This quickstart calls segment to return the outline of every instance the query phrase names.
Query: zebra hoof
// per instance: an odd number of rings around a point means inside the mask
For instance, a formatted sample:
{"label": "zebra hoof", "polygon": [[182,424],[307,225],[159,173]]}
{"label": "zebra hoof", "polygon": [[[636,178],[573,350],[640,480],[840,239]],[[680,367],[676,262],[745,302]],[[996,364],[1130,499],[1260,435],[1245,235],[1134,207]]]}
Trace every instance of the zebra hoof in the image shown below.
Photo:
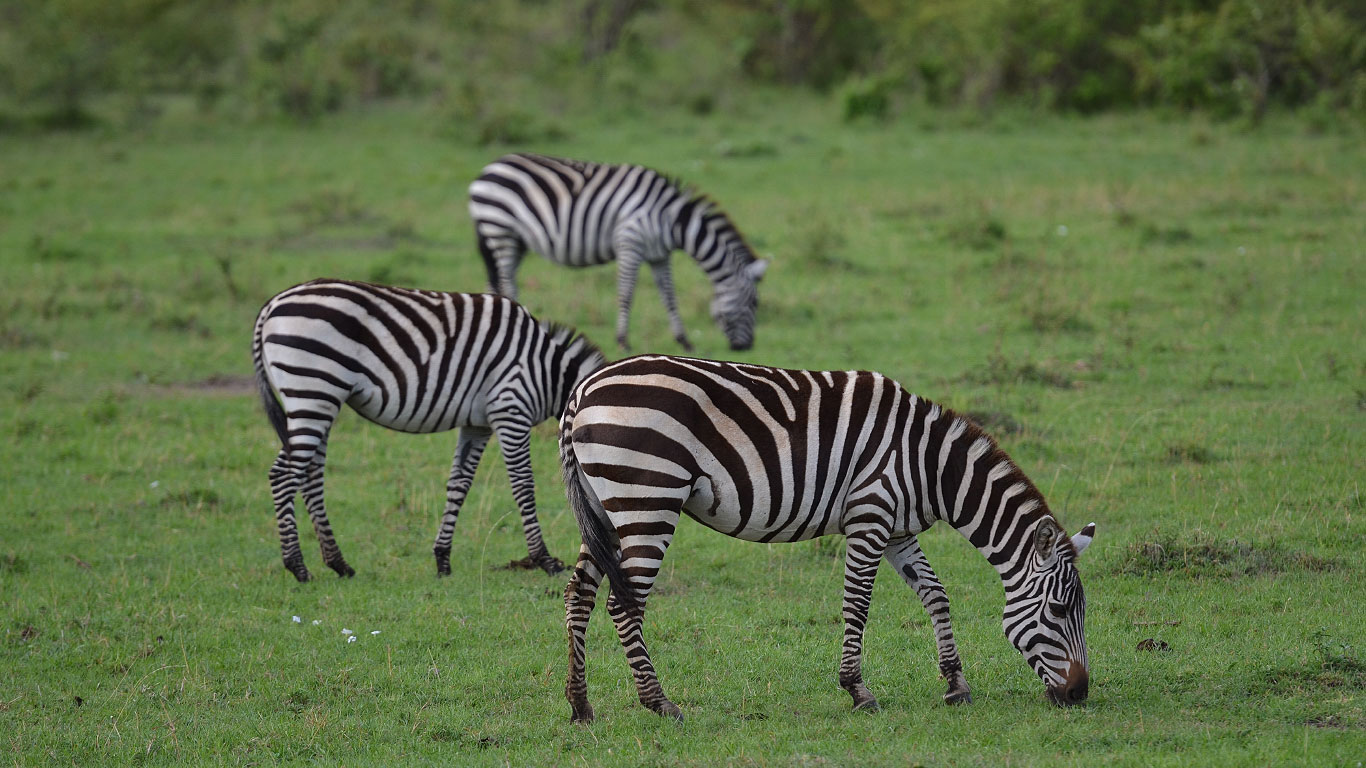
{"label": "zebra hoof", "polygon": [[584,703],[581,708],[579,705],[573,705],[573,710],[571,716],[571,722],[585,725],[593,722],[595,718],[595,714],[590,704]]}
{"label": "zebra hoof", "polygon": [[853,707],[853,711],[862,712],[869,712],[871,713],[880,711],[880,705],[875,698],[870,695],[866,698],[855,702]]}
{"label": "zebra hoof", "polygon": [[436,552],[435,557],[438,577],[451,576],[451,571],[449,549],[444,552]]}
{"label": "zebra hoof", "polygon": [[555,575],[564,571],[565,567],[564,562],[557,558],[548,556],[536,562],[548,575]]}
{"label": "zebra hoof", "polygon": [[288,570],[293,574],[298,582],[306,582],[310,580],[311,576],[301,557],[294,559],[285,561],[284,566]]}
{"label": "zebra hoof", "polygon": [[340,559],[334,562],[326,564],[337,573],[340,578],[352,578],[355,574],[355,570],[344,561]]}
{"label": "zebra hoof", "polygon": [[970,704],[972,701],[970,690],[964,688],[960,689],[951,689],[946,692],[944,696],[945,703],[949,705],[955,705]]}
{"label": "zebra hoof", "polygon": [[693,353],[694,347],[686,337],[677,337],[676,340],[685,352]]}
{"label": "zebra hoof", "polygon": [[649,707],[655,712],[661,716],[670,718],[680,723],[684,721],[684,716],[681,710],[674,704],[670,701],[666,699],[655,706]]}

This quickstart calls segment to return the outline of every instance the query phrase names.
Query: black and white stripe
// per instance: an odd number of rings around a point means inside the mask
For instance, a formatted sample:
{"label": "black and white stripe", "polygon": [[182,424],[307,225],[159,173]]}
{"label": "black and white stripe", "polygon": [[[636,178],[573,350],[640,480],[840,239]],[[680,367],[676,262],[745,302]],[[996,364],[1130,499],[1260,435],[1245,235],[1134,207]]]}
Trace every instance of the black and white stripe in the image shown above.
{"label": "black and white stripe", "polygon": [[685,349],[692,350],[677,308],[669,260],[672,251],[682,249],[696,260],[715,287],[710,313],[735,351],[753,346],[758,281],[767,267],[767,260],[756,259],[738,229],[713,202],[653,170],[641,166],[600,164],[521,153],[509,154],[486,166],[470,187],[470,212],[493,291],[517,298],[516,271],[528,248],[562,265],[578,267],[618,262],[618,296],[617,341],[623,349],[628,347],[629,312],[641,263],[649,264],[667,311],[674,337]]}
{"label": "black and white stripe", "polygon": [[666,356],[640,356],[612,364],[586,379],[570,398],[560,424],[561,461],[570,500],[584,541],[565,599],[571,665],[566,690],[576,720],[592,719],[584,675],[584,636],[597,591],[605,575],[611,586],[608,608],[628,656],[641,701],[657,713],[682,716],[661,690],[641,632],[645,603],[682,513],[727,535],[758,542],[791,542],[842,532],[847,538],[843,609],[845,628],[839,679],[859,709],[877,706],[860,675],[863,634],[878,564],[884,558],[916,592],[932,619],[949,703],[971,700],[949,619],[948,599],[915,538],[939,519],[959,530],[995,566],[1005,587],[1004,633],[1046,685],[1048,698],[1059,704],[1079,703],[1088,693],[1087,654],[1083,631],[1084,595],[1074,562],[1093,537],[1093,524],[1069,540],[1053,517],[1040,493],[989,436],[968,420],[912,394],[887,377],[873,372],[800,371]]}
{"label": "black and white stripe", "polygon": [[490,436],[498,435],[530,553],[526,563],[554,573],[564,566],[545,549],[536,515],[528,435],[535,424],[560,414],[573,386],[606,362],[598,349],[572,329],[539,322],[512,300],[495,295],[434,292],[335,280],[317,280],[285,290],[267,302],[258,315],[253,334],[253,359],[262,402],[283,446],[269,473],[284,564],[301,582],[310,578],[300,548],[294,513],[294,496],[301,491],[319,540],[325,564],[346,577],[354,573],[339,551],[324,509],[323,478],[328,434],[344,402],[374,423],[411,433],[432,433],[461,428],[447,489],[445,510],[434,547],[439,574],[447,574],[455,521]]}

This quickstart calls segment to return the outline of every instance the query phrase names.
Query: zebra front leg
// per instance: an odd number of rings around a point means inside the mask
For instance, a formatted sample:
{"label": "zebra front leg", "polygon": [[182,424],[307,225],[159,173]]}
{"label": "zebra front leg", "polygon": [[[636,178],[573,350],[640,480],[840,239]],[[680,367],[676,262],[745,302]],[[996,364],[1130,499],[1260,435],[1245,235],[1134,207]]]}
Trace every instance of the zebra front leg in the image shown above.
{"label": "zebra front leg", "polygon": [[446,505],[433,547],[438,576],[450,576],[450,555],[454,530],[460,510],[471,486],[474,475],[492,432],[488,427],[468,426],[461,428],[446,489]]}
{"label": "zebra front leg", "polygon": [[652,274],[667,312],[672,333],[676,341],[682,346],[685,351],[692,352],[693,348],[687,337],[685,329],[678,310],[677,301],[671,274],[671,266],[666,254],[665,260],[651,264]]}
{"label": "zebra front leg", "polygon": [[[876,573],[887,544],[887,531],[878,524],[846,530],[846,566],[842,612],[845,625],[839,674],[839,683],[853,698],[855,710],[877,711],[879,704],[863,682],[861,671],[862,646]],[[855,509],[845,513],[849,519],[856,519],[866,516],[886,516],[884,511],[878,509],[863,513]]]}
{"label": "zebra front leg", "polygon": [[618,266],[617,286],[618,292],[618,313],[616,329],[616,340],[622,352],[630,352],[630,347],[628,341],[629,317],[641,259],[638,251],[630,240],[621,240],[616,246]]}
{"label": "zebra front leg", "polygon": [[637,689],[639,699],[644,706],[660,715],[683,721],[683,713],[664,693],[651,660],[643,634],[643,621],[648,597],[658,574],[665,553],[673,537],[681,512],[676,509],[653,513],[639,512],[631,513],[635,519],[649,519],[649,523],[638,526],[646,532],[623,535],[619,539],[622,554],[621,569],[627,573],[634,592],[634,601],[626,602],[614,589],[609,597],[607,606],[626,654]]}
{"label": "zebra front leg", "polygon": [[566,628],[569,648],[569,664],[565,693],[572,710],[571,721],[587,723],[594,719],[594,713],[587,697],[586,674],[586,631],[595,603],[595,598],[603,574],[591,557],[586,545],[582,545],[574,572],[565,589]]}
{"label": "zebra front leg", "polygon": [[311,577],[302,557],[294,511],[295,497],[301,484],[302,471],[290,463],[288,451],[281,449],[278,454],[269,472],[269,477],[284,567],[301,582],[306,582]]}
{"label": "zebra front leg", "polygon": [[970,688],[964,676],[950,620],[949,602],[946,593],[920,547],[915,535],[906,539],[895,542],[889,547],[885,556],[910,587],[916,592],[931,620],[936,641],[941,677],[949,684],[943,700],[949,704],[971,703]]}
{"label": "zebra front leg", "polygon": [[354,569],[346,563],[337,544],[326,513],[324,499],[324,479],[326,448],[326,435],[316,449],[308,471],[308,476],[302,488],[302,494],[320,545],[324,563],[342,577],[352,577],[355,573]]}
{"label": "zebra front leg", "polygon": [[503,453],[514,498],[520,512],[529,555],[524,561],[514,561],[517,566],[528,568],[539,567],[551,575],[564,571],[564,563],[550,555],[544,543],[536,512],[534,478],[530,459],[529,438],[532,423],[521,411],[509,409],[490,416]]}

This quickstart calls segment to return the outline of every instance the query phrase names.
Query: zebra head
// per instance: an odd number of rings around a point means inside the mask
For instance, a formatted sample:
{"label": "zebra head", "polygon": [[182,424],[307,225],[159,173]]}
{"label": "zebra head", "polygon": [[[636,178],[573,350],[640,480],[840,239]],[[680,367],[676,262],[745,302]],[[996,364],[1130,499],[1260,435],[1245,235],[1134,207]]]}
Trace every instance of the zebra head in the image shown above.
{"label": "zebra head", "polygon": [[710,309],[711,316],[726,336],[732,350],[741,351],[748,350],[753,346],[755,322],[758,303],[757,285],[768,265],[768,259],[754,259],[749,261],[726,277],[716,283],[714,295]]}
{"label": "zebra head", "polygon": [[1021,582],[1010,593],[1003,619],[1004,633],[1046,685],[1048,700],[1060,706],[1078,705],[1087,698],[1089,681],[1087,650],[1084,633],[1085,597],[1075,562],[1093,539],[1095,524],[1090,524],[1069,539],[1050,517],[1044,517],[1034,529],[1030,541],[1024,544],[1026,563]]}

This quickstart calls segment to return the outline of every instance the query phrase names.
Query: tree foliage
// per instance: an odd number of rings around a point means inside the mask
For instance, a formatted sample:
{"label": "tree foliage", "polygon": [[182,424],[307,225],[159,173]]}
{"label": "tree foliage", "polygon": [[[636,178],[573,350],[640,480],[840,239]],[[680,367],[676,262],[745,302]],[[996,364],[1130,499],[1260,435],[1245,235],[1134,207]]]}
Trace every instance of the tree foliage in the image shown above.
{"label": "tree foliage", "polygon": [[279,114],[305,119],[381,98],[431,99],[462,119],[514,125],[522,114],[563,107],[577,97],[594,104],[613,98],[633,108],[682,103],[701,112],[715,108],[737,81],[839,90],[847,116],[887,117],[898,100],[986,106],[1005,99],[1082,112],[1149,104],[1256,118],[1272,105],[1309,105],[1366,113],[1366,9],[1350,0],[1169,0],[1153,3],[1112,0],[748,0],[576,0],[568,4],[539,0],[280,0],[5,0],[0,9],[0,107],[81,119],[90,100],[110,96],[136,100],[162,94],[194,94],[203,106],[246,117]]}

